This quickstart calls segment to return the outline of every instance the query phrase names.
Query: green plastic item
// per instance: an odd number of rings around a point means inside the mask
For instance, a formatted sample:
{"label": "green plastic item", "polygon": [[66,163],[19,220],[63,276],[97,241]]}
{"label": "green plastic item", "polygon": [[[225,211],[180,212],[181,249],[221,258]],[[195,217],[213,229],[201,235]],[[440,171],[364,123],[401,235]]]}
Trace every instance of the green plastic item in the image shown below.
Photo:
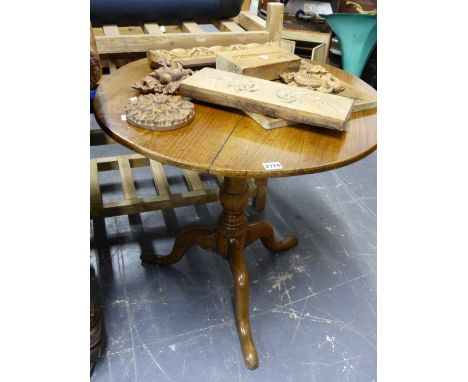
{"label": "green plastic item", "polygon": [[367,61],[377,42],[377,16],[373,15],[358,14],[335,13],[337,14],[323,15],[332,30],[338,37],[342,53],[343,70],[360,77]]}

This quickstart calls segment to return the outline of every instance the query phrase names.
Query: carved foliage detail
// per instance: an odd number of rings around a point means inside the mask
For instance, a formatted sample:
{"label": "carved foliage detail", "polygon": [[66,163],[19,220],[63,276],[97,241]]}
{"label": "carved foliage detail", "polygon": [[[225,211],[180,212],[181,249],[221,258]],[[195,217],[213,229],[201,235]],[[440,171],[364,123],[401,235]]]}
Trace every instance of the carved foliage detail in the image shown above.
{"label": "carved foliage detail", "polygon": [[175,96],[158,94],[146,94],[130,100],[125,109],[127,120],[130,124],[140,127],[152,130],[169,130],[179,128],[190,122],[194,116],[194,104],[188,101],[179,96]]}

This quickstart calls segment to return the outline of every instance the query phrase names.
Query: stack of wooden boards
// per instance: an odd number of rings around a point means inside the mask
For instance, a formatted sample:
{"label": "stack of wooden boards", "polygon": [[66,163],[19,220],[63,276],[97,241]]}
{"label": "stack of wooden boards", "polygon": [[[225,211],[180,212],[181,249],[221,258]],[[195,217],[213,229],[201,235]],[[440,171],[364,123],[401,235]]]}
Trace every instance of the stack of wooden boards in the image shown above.
{"label": "stack of wooden boards", "polygon": [[310,87],[302,87],[292,80],[290,85],[272,81],[277,80],[286,73],[295,74],[295,73],[306,74],[308,69],[302,66],[308,64],[292,53],[272,44],[261,46],[235,46],[219,49],[221,47],[203,48],[194,48],[189,52],[169,51],[147,53],[150,64],[157,65],[157,59],[163,53],[167,58],[176,59],[185,55],[191,57],[202,66],[206,66],[208,61],[212,65],[215,58],[216,69],[207,67],[197,72],[180,83],[180,94],[200,100],[243,110],[266,129],[281,127],[301,123],[325,127],[336,130],[345,130],[352,111],[364,110],[377,107],[375,98],[342,82],[339,95],[318,91]]}

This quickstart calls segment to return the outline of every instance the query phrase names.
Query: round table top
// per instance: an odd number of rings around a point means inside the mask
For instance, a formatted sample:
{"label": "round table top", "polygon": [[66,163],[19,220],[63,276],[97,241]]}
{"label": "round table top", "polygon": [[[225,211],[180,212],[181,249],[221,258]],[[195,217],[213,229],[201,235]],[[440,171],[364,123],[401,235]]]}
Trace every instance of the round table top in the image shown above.
{"label": "round table top", "polygon": [[[195,104],[195,119],[189,124],[176,130],[157,132],[131,126],[121,118],[129,98],[139,95],[130,86],[151,72],[146,59],[142,59],[126,65],[102,79],[95,96],[94,105],[96,119],[105,132],[118,142],[136,152],[160,162],[178,167],[226,176],[259,177],[272,177],[287,176],[325,171],[346,165],[361,159],[376,149],[377,129],[377,108],[353,113],[347,130],[342,132],[303,124],[269,130],[263,128],[242,111],[192,100]],[[360,79],[332,66],[322,65],[334,75],[357,88],[375,95],[376,91]],[[283,169],[265,170],[263,163],[279,162]]]}

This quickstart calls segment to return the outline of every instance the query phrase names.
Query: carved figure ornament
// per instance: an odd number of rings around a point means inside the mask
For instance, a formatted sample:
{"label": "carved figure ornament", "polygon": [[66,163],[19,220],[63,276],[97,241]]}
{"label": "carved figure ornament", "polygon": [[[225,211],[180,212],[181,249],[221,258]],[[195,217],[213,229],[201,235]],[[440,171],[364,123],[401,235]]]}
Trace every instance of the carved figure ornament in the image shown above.
{"label": "carved figure ornament", "polygon": [[298,72],[289,72],[281,74],[280,77],[281,81],[287,84],[294,86],[304,87],[324,93],[339,93],[345,90],[345,87],[341,81],[335,77],[320,65],[311,65],[303,62]]}
{"label": "carved figure ornament", "polygon": [[180,63],[174,61],[161,58],[161,67],[157,69],[133,85],[131,87],[143,94],[154,93],[173,94],[178,90],[180,81],[181,81],[194,73],[191,69],[184,69]]}

